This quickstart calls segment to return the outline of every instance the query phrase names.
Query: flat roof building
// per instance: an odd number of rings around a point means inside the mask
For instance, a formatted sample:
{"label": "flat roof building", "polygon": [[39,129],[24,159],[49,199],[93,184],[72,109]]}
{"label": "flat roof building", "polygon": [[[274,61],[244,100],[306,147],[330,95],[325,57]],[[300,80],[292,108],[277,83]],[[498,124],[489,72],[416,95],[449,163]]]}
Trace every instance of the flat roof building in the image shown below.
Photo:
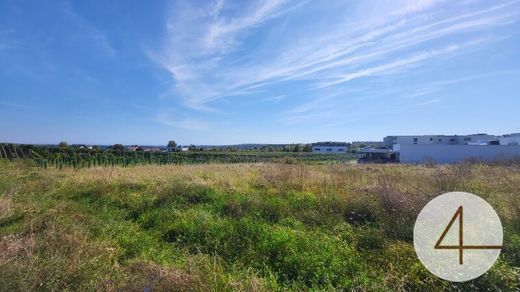
{"label": "flat roof building", "polygon": [[383,141],[385,146],[390,149],[392,149],[393,145],[400,144],[413,144],[426,145],[435,144],[454,145],[489,144],[499,144],[499,139],[497,136],[485,134],[472,134],[470,135],[413,135],[391,136],[384,137]]}
{"label": "flat roof building", "polygon": [[426,162],[445,163],[452,163],[469,159],[474,159],[482,161],[488,161],[504,159],[513,159],[520,158],[520,134],[514,134],[499,136],[484,134],[472,134],[470,135],[424,135],[388,136],[384,138],[384,143],[387,148],[393,150],[396,154],[396,161],[404,163],[422,163]]}
{"label": "flat roof building", "polygon": [[398,161],[402,163],[423,163],[427,162],[442,163],[454,163],[466,160],[476,160],[484,162],[499,160],[520,159],[520,146],[516,145],[462,145],[424,144],[402,144],[397,147],[397,153]]}
{"label": "flat roof building", "polygon": [[520,145],[520,133],[511,133],[513,134],[509,134],[501,136],[499,138],[500,145]]}
{"label": "flat roof building", "polygon": [[349,144],[345,142],[318,142],[312,144],[312,151],[313,153],[334,154],[339,154],[348,152]]}

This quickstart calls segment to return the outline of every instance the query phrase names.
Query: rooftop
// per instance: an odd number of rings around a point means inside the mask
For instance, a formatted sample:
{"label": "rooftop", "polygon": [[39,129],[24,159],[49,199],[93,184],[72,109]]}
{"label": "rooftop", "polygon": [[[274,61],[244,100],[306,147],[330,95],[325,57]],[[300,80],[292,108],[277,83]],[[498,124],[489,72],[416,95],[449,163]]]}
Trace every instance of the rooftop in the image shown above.
{"label": "rooftop", "polygon": [[459,134],[451,135],[446,135],[442,134],[438,135],[434,134],[428,135],[429,134],[413,135],[390,135],[386,137],[428,137],[432,136],[439,137],[450,137],[469,136],[492,136],[485,133],[476,133],[478,134],[474,134],[458,135]]}
{"label": "rooftop", "polygon": [[330,142],[317,142],[312,144],[312,146],[316,146],[331,147],[345,147],[349,145],[345,142],[334,142],[328,141]]}

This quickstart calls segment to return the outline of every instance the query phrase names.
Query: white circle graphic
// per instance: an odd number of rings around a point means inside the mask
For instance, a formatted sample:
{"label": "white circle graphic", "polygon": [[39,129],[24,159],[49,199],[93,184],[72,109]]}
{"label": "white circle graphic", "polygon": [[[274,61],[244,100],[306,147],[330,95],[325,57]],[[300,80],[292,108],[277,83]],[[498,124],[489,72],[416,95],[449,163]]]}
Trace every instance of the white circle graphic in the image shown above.
{"label": "white circle graphic", "polygon": [[443,279],[455,282],[467,281],[478,277],[488,271],[496,261],[501,251],[503,239],[503,231],[501,222],[496,212],[486,201],[475,195],[464,192],[451,192],[439,196],[430,201],[421,211],[414,226],[414,246],[418,257],[422,263],[430,272]]}

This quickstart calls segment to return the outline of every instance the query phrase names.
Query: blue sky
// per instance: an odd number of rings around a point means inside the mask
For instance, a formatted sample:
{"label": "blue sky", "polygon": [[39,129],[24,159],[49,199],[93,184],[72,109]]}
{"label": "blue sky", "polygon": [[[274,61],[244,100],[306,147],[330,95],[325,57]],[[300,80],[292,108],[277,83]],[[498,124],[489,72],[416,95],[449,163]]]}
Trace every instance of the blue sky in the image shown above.
{"label": "blue sky", "polygon": [[164,144],[171,138],[182,144],[285,143],[291,142],[381,140],[383,136],[394,134],[462,134],[482,132],[501,134],[520,131],[520,1],[444,1],[440,0],[344,1],[299,1],[281,0],[245,1],[218,0],[210,1],[18,1],[0,0],[0,141],[24,143],[56,143],[63,140],[74,143],[113,144]]}

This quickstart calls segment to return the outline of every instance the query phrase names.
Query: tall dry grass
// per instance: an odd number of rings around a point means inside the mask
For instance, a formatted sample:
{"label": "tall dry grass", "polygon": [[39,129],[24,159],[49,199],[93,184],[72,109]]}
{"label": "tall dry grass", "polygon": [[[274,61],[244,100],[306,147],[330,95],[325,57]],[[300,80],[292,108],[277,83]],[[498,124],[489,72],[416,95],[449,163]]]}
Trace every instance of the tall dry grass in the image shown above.
{"label": "tall dry grass", "polygon": [[[488,277],[472,284],[492,289],[516,287],[514,266],[520,266],[520,172],[517,164],[491,165],[465,162],[453,165],[315,165],[274,163],[262,164],[230,164],[110,167],[37,170],[29,167],[9,164],[0,168],[0,279],[7,279],[14,290],[58,289],[141,290],[232,290],[253,291],[295,289],[420,290],[434,285],[444,288],[451,286],[432,277],[418,263],[413,252],[412,240],[414,220],[424,205],[435,196],[451,191],[468,191],[481,196],[490,202],[500,215],[506,228],[506,246],[501,263]],[[338,268],[332,269],[323,263],[323,257],[336,263]],[[339,270],[351,276],[353,281],[347,281],[337,275]],[[344,265],[344,261],[351,261],[351,266]],[[500,275],[508,276],[499,282]]]}

